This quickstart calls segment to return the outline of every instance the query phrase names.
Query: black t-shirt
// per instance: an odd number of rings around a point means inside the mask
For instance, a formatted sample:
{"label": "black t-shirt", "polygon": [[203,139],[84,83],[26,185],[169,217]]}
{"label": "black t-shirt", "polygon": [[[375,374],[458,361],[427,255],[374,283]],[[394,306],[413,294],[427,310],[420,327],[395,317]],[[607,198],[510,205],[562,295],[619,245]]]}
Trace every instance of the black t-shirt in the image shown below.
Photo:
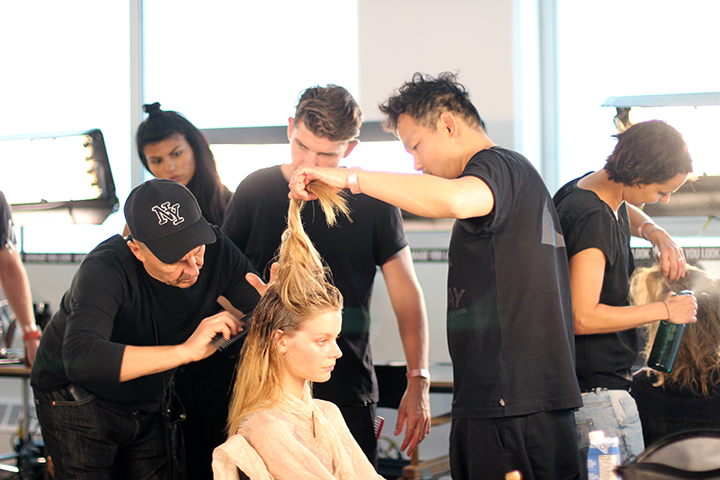
{"label": "black t-shirt", "polygon": [[449,251],[447,331],[454,374],[453,418],[488,418],[519,415],[580,407],[581,401],[574,370],[573,330],[567,258],[558,220],[549,194],[539,174],[523,155],[498,147],[479,151],[469,162],[461,175],[479,177],[493,192],[495,205],[492,213],[486,217],[457,220],[453,227]]}
{"label": "black t-shirt", "polygon": [[[553,196],[567,246],[568,259],[587,248],[596,248],[604,253],[606,264],[600,298],[602,304],[620,307],[629,305],[629,279],[635,267],[630,247],[630,225],[626,203],[622,204],[618,210],[617,219],[611,208],[593,192],[577,187],[577,178],[564,186]],[[578,380],[582,391],[600,387],[614,389],[628,389],[632,381],[632,367],[638,356],[639,342],[637,329],[632,329],[605,334],[575,335],[576,365]]]}
{"label": "black t-shirt", "polygon": [[[339,360],[329,382],[314,384],[315,396],[342,405],[378,400],[377,385],[372,359],[369,334],[370,320],[369,311],[372,289],[377,269],[408,244],[399,209],[359,193],[348,198],[352,222],[342,215],[336,227],[328,227],[322,209],[317,201],[308,202],[303,209],[302,217],[305,230],[332,272],[333,281],[344,297],[343,324],[338,343],[344,355]],[[279,165],[254,172],[239,185],[227,208],[222,230],[247,256],[258,271],[267,274],[269,267],[276,255],[287,220],[289,188]]]}
{"label": "black t-shirt", "polygon": [[11,211],[9,206],[3,193],[0,190],[0,248],[4,248],[9,243],[14,245],[15,243]]}
{"label": "black t-shirt", "polygon": [[49,392],[65,387],[70,382],[78,383],[105,400],[130,408],[157,412],[164,387],[172,374],[172,370],[119,383],[119,375],[125,346],[177,345],[187,340],[204,318],[213,314],[216,300],[222,294],[237,308],[245,312],[252,310],[259,300],[259,294],[244,278],[246,273],[254,270],[250,263],[220,231],[218,227],[213,227],[218,241],[206,246],[203,266],[196,283],[185,289],[170,286],[151,277],[130,250],[122,236],[116,235],[103,242],[87,255],[80,266],[56,313],[44,331],[31,376],[32,386],[40,391]]}

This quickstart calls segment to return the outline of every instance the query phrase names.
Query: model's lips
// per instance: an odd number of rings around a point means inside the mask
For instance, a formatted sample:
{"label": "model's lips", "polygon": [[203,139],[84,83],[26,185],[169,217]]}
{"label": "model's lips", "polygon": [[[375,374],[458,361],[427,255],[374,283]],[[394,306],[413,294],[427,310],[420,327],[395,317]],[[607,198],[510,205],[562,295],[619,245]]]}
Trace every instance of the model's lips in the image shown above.
{"label": "model's lips", "polygon": [[323,370],[330,372],[334,370],[335,365],[334,364],[323,368]]}

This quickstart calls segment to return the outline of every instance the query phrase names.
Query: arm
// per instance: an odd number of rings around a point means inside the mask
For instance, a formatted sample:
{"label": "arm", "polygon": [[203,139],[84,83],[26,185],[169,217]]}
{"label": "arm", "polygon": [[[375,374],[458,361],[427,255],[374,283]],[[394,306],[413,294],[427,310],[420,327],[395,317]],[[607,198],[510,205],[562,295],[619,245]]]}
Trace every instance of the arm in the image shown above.
{"label": "arm", "polygon": [[638,208],[632,205],[628,204],[628,214],[630,221],[632,234],[651,242],[656,257],[661,266],[663,275],[668,277],[671,281],[677,280],[685,275],[686,260],[682,250],[665,230],[653,222],[651,218]]}
{"label": "arm", "polygon": [[[24,336],[37,330],[33,309],[30,287],[26,271],[22,263],[19,253],[3,246],[0,250],[0,285],[5,296],[15,315]],[[39,338],[29,338],[24,340],[26,351],[26,360],[29,366],[33,363],[39,343]]]}
{"label": "arm", "polygon": [[124,350],[120,372],[120,382],[128,381],[133,379],[166,371],[186,364],[204,359],[217,350],[210,343],[219,332],[227,339],[238,332],[242,326],[236,317],[228,312],[221,312],[203,320],[189,339],[182,344],[170,346],[148,346],[144,347],[127,345]]}
{"label": "arm", "polygon": [[[427,315],[422,291],[415,275],[409,247],[405,247],[383,264],[382,268],[391,302],[395,313],[406,359],[408,370],[428,369],[429,344]],[[430,416],[429,393],[430,380],[420,376],[410,377],[398,410],[398,417],[394,434],[399,435],[407,421],[406,435],[400,449],[404,451],[407,446],[407,453],[411,454],[417,446],[427,435],[430,429]]]}
{"label": "arm", "polygon": [[[412,213],[420,216],[432,218],[456,218],[461,219],[485,216],[493,211],[494,205],[494,197],[489,187],[479,178],[471,176],[449,179],[428,175],[398,174],[357,170],[357,182],[361,192]],[[311,182],[318,180],[340,189],[349,188],[348,177],[353,169],[337,168],[301,167],[294,172],[290,183],[291,195],[302,200],[310,200],[316,198],[304,188]]]}
{"label": "arm", "polygon": [[696,321],[697,302],[693,296],[674,296],[670,294],[664,302],[658,302],[637,306],[611,306],[599,303],[604,277],[606,259],[602,251],[596,248],[588,248],[574,255],[569,261],[574,325],[576,335],[608,333],[620,331],[640,326],[658,320],[669,320],[672,324],[692,323]]}

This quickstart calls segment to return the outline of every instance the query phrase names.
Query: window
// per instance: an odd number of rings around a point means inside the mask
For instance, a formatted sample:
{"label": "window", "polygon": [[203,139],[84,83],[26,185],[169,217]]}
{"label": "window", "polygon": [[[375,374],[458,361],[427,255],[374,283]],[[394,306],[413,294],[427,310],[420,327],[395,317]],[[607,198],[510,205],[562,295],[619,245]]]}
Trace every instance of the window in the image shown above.
{"label": "window", "polygon": [[[558,62],[559,148],[561,184],[592,170],[600,169],[615,145],[611,135],[616,133],[613,123],[615,108],[599,106],[610,96],[711,92],[720,90],[719,75],[716,59],[720,53],[720,31],[717,27],[717,20],[720,16],[720,3],[701,0],[688,0],[681,3],[668,0],[611,0],[600,2],[579,2],[572,0],[558,0]],[[708,151],[700,138],[713,139],[706,131],[715,132],[720,126],[720,107],[706,107],[680,117],[673,109],[662,108],[652,112],[630,112],[634,122],[655,118],[665,119],[684,135],[694,159],[695,172],[720,175],[720,164],[717,160],[716,148]]]}
{"label": "window", "polygon": [[357,2],[353,0],[324,0],[313,2],[229,2],[225,0],[206,0],[200,4],[193,1],[153,0],[144,3],[145,73],[145,99],[147,103],[160,102],[163,108],[181,112],[199,128],[235,127],[285,125],[300,91],[314,84],[336,83],[348,89],[358,99],[358,70]]}
{"label": "window", "polygon": [[[128,165],[130,156],[129,107],[130,100],[129,75],[129,13],[127,2],[99,2],[92,0],[67,0],[62,2],[4,2],[0,3],[0,81],[0,132],[5,136],[57,132],[80,131],[98,128],[103,132],[114,177],[121,199],[128,195],[130,182]],[[23,229],[23,246],[26,252],[87,252],[105,238],[122,231],[124,221],[121,214],[113,214],[101,225],[29,225]],[[50,175],[48,171],[37,170],[36,165],[22,165],[22,171],[16,175]],[[7,182],[13,182],[13,175],[0,175],[0,191]],[[63,178],[55,177],[58,184],[65,182]]]}

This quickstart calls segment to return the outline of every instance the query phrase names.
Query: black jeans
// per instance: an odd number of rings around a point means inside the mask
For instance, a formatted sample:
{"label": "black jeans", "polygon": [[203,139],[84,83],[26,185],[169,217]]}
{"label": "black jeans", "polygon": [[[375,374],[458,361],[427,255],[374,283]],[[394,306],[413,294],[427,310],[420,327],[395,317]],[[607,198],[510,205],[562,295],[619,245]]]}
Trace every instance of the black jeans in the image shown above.
{"label": "black jeans", "polygon": [[165,423],[161,414],[129,410],[115,404],[101,400],[92,395],[80,400],[75,400],[65,389],[49,393],[34,392],[37,414],[47,452],[54,462],[54,480],[77,479],[168,480],[168,457],[166,448]]}

